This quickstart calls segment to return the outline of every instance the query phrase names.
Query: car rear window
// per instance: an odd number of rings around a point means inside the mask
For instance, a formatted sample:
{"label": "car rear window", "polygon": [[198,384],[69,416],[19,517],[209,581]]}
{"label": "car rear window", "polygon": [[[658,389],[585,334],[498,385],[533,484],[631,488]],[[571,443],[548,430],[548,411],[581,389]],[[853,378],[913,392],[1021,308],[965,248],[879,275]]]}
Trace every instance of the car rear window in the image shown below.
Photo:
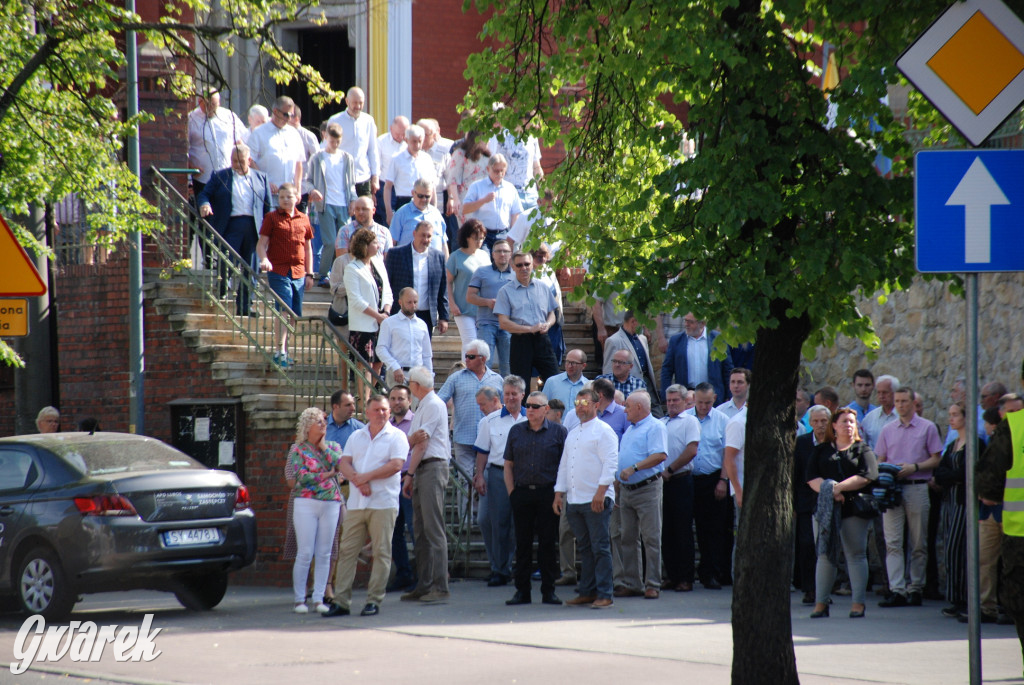
{"label": "car rear window", "polygon": [[207,467],[176,449],[154,439],[138,440],[96,439],[71,442],[47,446],[80,472],[89,475],[100,475],[123,472],[150,471],[168,471],[188,469],[206,469]]}

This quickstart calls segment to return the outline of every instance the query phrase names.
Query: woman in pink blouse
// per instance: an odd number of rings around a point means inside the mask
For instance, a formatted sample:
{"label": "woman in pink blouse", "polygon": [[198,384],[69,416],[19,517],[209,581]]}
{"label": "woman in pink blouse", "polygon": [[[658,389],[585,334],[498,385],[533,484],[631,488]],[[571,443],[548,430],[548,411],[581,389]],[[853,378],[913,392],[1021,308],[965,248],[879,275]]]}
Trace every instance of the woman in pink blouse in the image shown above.
{"label": "woman in pink blouse", "polygon": [[447,214],[456,214],[460,225],[466,221],[462,211],[462,201],[472,183],[487,176],[487,164],[491,154],[486,142],[477,131],[470,131],[463,140],[454,147],[450,164],[446,176],[449,201],[448,199]]}

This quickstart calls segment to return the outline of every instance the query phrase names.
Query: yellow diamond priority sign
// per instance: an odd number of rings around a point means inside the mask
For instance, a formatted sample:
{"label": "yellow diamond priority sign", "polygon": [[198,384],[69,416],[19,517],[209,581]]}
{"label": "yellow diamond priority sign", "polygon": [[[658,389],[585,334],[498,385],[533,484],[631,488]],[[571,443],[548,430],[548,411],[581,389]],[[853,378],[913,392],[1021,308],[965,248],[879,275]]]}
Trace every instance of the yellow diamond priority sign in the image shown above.
{"label": "yellow diamond priority sign", "polygon": [[897,67],[973,146],[980,145],[1024,100],[1024,22],[999,0],[969,0],[953,3],[897,61]]}

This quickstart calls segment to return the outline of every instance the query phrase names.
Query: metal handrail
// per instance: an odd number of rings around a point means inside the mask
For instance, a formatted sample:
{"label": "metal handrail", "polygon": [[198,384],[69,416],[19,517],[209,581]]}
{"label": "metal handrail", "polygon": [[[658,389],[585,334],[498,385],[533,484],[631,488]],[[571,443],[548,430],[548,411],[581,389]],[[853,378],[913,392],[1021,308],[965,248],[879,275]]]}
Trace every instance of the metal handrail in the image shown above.
{"label": "metal handrail", "polygon": [[[328,410],[329,396],[339,388],[349,388],[350,375],[370,385],[373,392],[384,392],[385,382],[325,316],[307,316],[295,318],[294,325],[280,308],[287,307],[278,295],[269,288],[265,277],[240,257],[158,169],[151,167],[152,189],[159,216],[166,230],[152,237],[166,267],[182,274],[201,291],[202,300],[212,307],[217,318],[228,323],[232,334],[245,342],[243,359],[234,361],[259,362],[272,371],[291,396],[290,408],[275,406],[276,409],[296,411],[307,406],[319,406]],[[274,363],[275,343],[274,332],[275,324],[288,331],[294,364],[286,368]],[[258,317],[236,314],[236,298],[246,297],[246,290]],[[191,248],[193,236],[207,263],[192,265]],[[364,409],[362,393],[355,394],[359,409]]]}
{"label": "metal handrail", "polygon": [[475,491],[472,485],[472,475],[466,472],[453,458],[450,462],[450,471],[449,486],[446,491],[445,511],[450,513],[446,516],[446,533],[448,545],[449,568],[453,576],[460,570],[463,576],[468,576],[470,569],[470,545],[474,519]]}

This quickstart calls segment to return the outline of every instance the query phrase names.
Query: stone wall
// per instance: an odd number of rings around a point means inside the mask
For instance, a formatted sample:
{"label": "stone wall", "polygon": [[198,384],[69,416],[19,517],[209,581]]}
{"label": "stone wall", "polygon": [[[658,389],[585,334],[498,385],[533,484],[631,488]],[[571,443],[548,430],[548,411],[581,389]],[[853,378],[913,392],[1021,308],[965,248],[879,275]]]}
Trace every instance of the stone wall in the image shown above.
{"label": "stone wall", "polygon": [[[804,386],[812,391],[827,384],[836,388],[844,404],[853,400],[852,375],[857,368],[869,368],[875,375],[892,374],[924,395],[924,417],[937,422],[944,430],[950,390],[957,378],[966,375],[966,304],[964,298],[950,294],[947,284],[918,277],[908,290],[891,294],[885,304],[878,304],[877,297],[861,302],[859,311],[871,318],[882,345],[874,359],[869,359],[865,348],[859,341],[841,337],[833,347],[819,349],[815,359],[804,363]],[[979,387],[989,381],[1000,380],[1012,391],[1021,391],[1021,362],[1024,355],[1024,306],[1024,273],[982,274],[978,280],[978,323],[979,327],[978,364]]]}

